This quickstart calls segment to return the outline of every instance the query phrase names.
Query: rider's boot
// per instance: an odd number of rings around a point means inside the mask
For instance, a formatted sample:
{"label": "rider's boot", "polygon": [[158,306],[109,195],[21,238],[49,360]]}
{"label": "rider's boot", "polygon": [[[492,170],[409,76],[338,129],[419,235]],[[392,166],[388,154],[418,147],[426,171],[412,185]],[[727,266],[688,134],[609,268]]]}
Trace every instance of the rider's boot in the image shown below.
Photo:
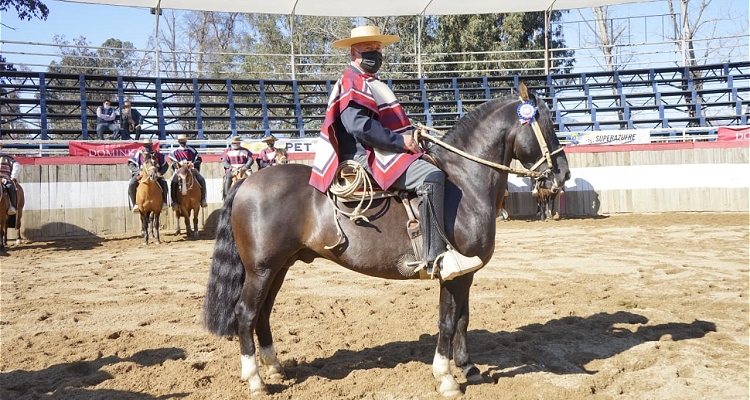
{"label": "rider's boot", "polygon": [[167,199],[168,195],[168,190],[166,180],[162,178],[158,180],[159,183],[162,189],[162,198],[163,200],[162,209],[167,209],[168,207]]}
{"label": "rider's boot", "polygon": [[197,178],[200,185],[201,193],[201,207],[205,208],[207,207],[206,196],[207,196],[205,179],[199,174]]}
{"label": "rider's boot", "polygon": [[9,206],[7,210],[7,215],[11,216],[17,214],[17,194],[15,184],[9,182],[9,183],[6,187],[8,194],[10,202]]}
{"label": "rider's boot", "polygon": [[178,206],[178,197],[177,193],[179,189],[178,187],[178,183],[176,180],[172,180],[171,183],[171,191],[170,191],[172,203],[172,208],[177,208]]}
{"label": "rider's boot", "polygon": [[482,267],[481,259],[475,256],[470,258],[462,255],[453,249],[447,252],[444,224],[444,172],[432,172],[426,177],[424,183],[416,192],[421,197],[420,206],[420,211],[423,227],[423,257],[427,264],[427,271],[431,272],[436,265],[440,270],[440,276],[445,281],[477,270]]}
{"label": "rider's boot", "polygon": [[134,213],[138,213],[140,212],[138,204],[136,202],[137,180],[136,180],[134,185],[132,181],[131,181],[129,185],[128,192],[131,204],[133,204],[132,212]]}

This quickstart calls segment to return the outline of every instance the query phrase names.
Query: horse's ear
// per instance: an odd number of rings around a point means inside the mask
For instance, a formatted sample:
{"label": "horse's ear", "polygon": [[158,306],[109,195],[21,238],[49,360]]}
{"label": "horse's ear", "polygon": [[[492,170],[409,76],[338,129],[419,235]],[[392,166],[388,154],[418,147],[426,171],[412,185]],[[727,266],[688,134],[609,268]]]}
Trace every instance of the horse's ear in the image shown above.
{"label": "horse's ear", "polygon": [[519,88],[520,96],[523,101],[528,101],[529,99],[529,94],[528,89],[524,82],[520,80],[519,84]]}

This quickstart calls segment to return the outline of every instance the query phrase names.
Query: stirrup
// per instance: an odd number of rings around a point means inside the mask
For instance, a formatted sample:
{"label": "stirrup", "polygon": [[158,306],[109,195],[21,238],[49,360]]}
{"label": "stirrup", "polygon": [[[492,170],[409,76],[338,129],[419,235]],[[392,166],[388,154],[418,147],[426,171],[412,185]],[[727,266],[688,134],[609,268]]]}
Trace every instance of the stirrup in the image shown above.
{"label": "stirrup", "polygon": [[440,276],[445,281],[451,280],[455,278],[475,271],[483,267],[483,264],[481,260],[478,256],[468,257],[463,255],[453,248],[449,248],[449,250],[443,253],[436,258],[434,264],[440,266]]}
{"label": "stirrup", "polygon": [[9,216],[16,215],[17,211],[15,207],[11,206],[9,206],[7,210],[7,215]]}

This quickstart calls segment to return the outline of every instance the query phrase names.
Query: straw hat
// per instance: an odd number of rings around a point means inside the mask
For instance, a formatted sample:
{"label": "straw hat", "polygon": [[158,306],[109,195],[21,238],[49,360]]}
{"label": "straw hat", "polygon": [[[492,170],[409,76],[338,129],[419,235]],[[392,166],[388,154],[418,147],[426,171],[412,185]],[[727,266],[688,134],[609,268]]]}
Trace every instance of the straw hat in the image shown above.
{"label": "straw hat", "polygon": [[240,143],[242,142],[242,138],[238,136],[234,136],[230,138],[229,142],[232,143]]}
{"label": "straw hat", "polygon": [[341,39],[333,42],[332,46],[342,48],[348,48],[357,43],[370,42],[380,42],[383,46],[392,44],[399,41],[401,37],[394,35],[382,35],[378,26],[362,26],[361,27],[357,27],[351,30],[351,38]]}
{"label": "straw hat", "polygon": [[144,138],[140,140],[141,145],[142,144],[153,144],[153,142],[151,138]]}
{"label": "straw hat", "polygon": [[276,142],[278,140],[275,136],[271,135],[262,139],[261,141],[264,142],[268,143],[269,142]]}

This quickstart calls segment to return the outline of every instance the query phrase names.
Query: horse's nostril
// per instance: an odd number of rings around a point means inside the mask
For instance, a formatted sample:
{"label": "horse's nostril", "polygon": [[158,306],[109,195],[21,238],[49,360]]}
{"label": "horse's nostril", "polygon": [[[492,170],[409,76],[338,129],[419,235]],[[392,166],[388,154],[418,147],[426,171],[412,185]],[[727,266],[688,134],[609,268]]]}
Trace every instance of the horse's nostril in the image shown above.
{"label": "horse's nostril", "polygon": [[567,171],[565,174],[565,181],[569,180],[571,176],[570,173],[570,171]]}

